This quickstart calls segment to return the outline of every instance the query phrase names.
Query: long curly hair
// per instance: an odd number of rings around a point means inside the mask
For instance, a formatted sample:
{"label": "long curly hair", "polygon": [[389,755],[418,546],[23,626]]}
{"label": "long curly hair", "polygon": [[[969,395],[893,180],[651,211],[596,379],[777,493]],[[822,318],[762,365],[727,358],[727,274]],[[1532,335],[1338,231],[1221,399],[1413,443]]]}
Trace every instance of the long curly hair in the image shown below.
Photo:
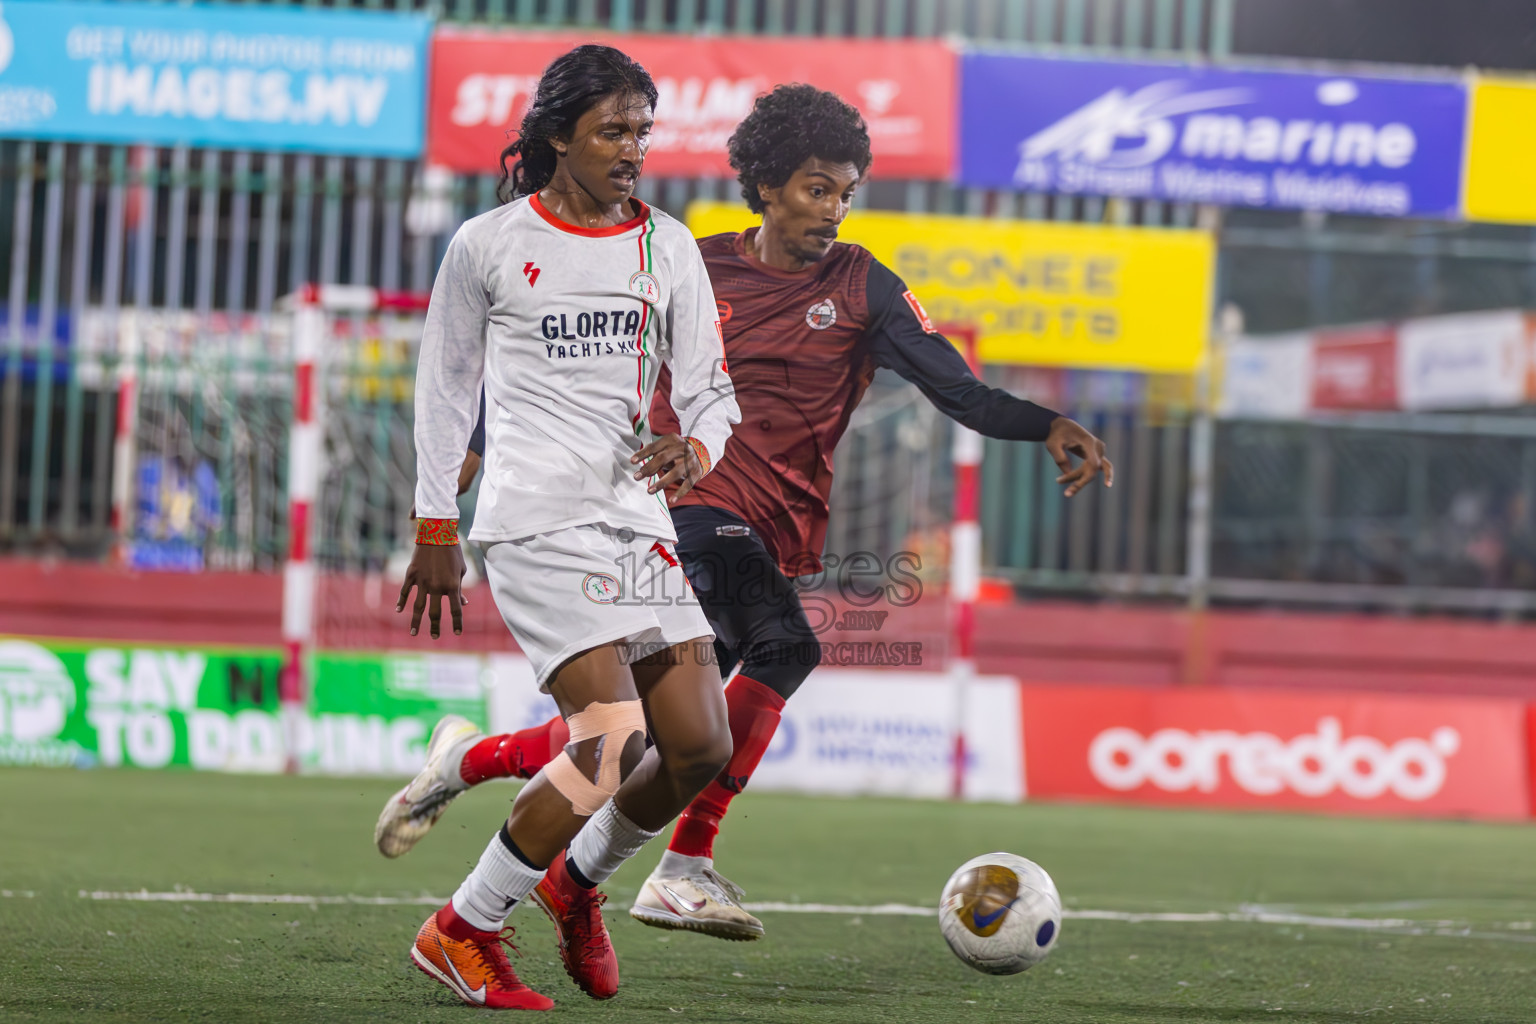
{"label": "long curly hair", "polygon": [[501,177],[497,192],[502,202],[537,192],[550,182],[556,167],[556,154],[550,143],[554,138],[568,138],[580,117],[605,97],[619,92],[643,96],[654,109],[658,96],[657,88],[646,69],[623,52],[607,45],[583,44],[554,59],[543,72],[514,140],[501,152]]}
{"label": "long curly hair", "polygon": [[727,144],[730,164],[737,172],[743,195],[753,213],[763,213],[763,203],[758,192],[759,183],[772,188],[782,187],[805,161],[813,157],[835,163],[852,163],[863,177],[872,161],[868,127],[858,110],[833,93],[805,84],[784,84],[757,98],[750,114],[736,127]]}

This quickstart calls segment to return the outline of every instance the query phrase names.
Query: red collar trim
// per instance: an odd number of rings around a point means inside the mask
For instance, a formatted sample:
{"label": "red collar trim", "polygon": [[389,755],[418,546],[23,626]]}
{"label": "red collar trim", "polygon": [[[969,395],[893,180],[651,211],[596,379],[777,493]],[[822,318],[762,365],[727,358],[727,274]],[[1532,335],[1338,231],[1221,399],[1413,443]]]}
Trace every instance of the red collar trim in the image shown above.
{"label": "red collar trim", "polygon": [[552,226],[567,233],[584,237],[610,237],[623,234],[638,226],[651,216],[651,210],[643,201],[632,197],[630,201],[637,211],[635,217],[623,223],[601,228],[585,228],[565,222],[546,207],[535,192],[530,198],[530,206],[542,219]]}

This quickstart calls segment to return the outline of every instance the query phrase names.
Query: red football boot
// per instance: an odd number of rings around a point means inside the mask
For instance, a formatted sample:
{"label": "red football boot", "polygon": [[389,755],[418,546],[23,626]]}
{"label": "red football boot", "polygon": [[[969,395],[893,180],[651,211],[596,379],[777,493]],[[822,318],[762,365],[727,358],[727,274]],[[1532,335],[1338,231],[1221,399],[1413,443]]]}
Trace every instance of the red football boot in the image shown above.
{"label": "red football boot", "polygon": [[557,930],[560,954],[567,973],[580,989],[592,998],[600,1000],[611,998],[616,994],[619,982],[617,962],[601,912],[606,896],[595,889],[587,889],[577,884],[567,872],[563,853],[551,865],[531,896],[550,918]]}

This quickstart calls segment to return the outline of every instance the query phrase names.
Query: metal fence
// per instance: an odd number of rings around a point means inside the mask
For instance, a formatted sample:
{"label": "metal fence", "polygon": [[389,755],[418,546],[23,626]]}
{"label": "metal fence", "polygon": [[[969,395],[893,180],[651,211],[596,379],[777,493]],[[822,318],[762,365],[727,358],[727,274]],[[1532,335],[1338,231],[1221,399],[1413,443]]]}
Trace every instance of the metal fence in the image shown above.
{"label": "metal fence", "polygon": [[1273,582],[1269,588],[1226,586],[1226,596],[1327,603],[1352,603],[1527,613],[1536,608],[1536,416],[1367,416],[1309,423],[1231,422],[1216,434],[1212,572],[1216,579]]}
{"label": "metal fence", "polygon": [[[1028,590],[1090,596],[1456,612],[1526,616],[1536,613],[1536,416],[1382,415],[1299,422],[1209,419],[1191,407],[1128,408],[1099,398],[1062,407],[1105,439],[1118,468],[1115,488],[1092,487],[1066,502],[1054,480],[1059,471],[1041,446],[988,440],[982,472],[983,571]],[[944,575],[953,492],[949,458],[950,426],[914,389],[899,385],[872,392],[838,451],[830,551],[870,551],[882,560],[901,550],[916,554],[930,578]],[[994,383],[1007,384],[1011,375],[994,367]]]}
{"label": "metal fence", "polygon": [[499,26],[602,27],[617,31],[728,32],[770,35],[819,35],[882,37],[957,35],[974,39],[1134,49],[1226,52],[1231,40],[1232,0],[349,0],[325,6],[433,11],[446,20]]}
{"label": "metal fence", "polygon": [[[0,279],[0,283],[5,285],[0,351],[0,551],[98,557],[117,543],[110,500],[119,371],[110,331],[93,341],[90,325],[183,316],[180,349],[144,350],[136,429],[142,450],[162,456],[163,490],[197,510],[199,469],[219,502],[205,501],[206,565],[269,568],[282,551],[288,381],[276,299],[307,280],[425,290],[447,234],[412,234],[411,201],[447,204],[449,228],[496,203],[491,175],[434,178],[415,161],[0,139]],[[1066,408],[1106,436],[1122,467],[1118,487],[1064,504],[1055,496],[1054,469],[1037,447],[988,445],[983,517],[986,556],[994,572],[1032,589],[1267,600],[1399,602],[1415,606],[1528,608],[1531,459],[1522,420],[1400,419],[1368,427],[1209,423],[1178,402],[1130,404],[1084,392]],[[1238,305],[1257,332],[1373,318],[1536,304],[1536,232],[1526,228],[1359,219],[953,188],[945,182],[876,180],[859,197],[866,208],[996,217],[1207,226],[1220,232],[1219,300]],[[452,0],[438,5],[371,0],[333,6],[435,10],[442,18],[490,25],[883,37],[955,35],[985,42],[1221,58],[1230,50],[1232,0]],[[947,422],[897,386],[874,388],[841,449],[831,544],[846,550],[920,547],[940,553],[949,510]],[[413,471],[402,391],[406,364],[362,374],[376,384],[355,388],[341,367],[384,339],[367,325],[340,356],[329,445],[336,470],[324,500],[320,558],[376,567],[396,541]],[[726,180],[645,179],[641,197],[678,213],[690,199],[731,196]],[[1461,528],[1503,539],[1468,546],[1454,539]],[[996,370],[998,382],[1029,394],[1028,379]],[[1463,466],[1478,467],[1465,489],[1450,483]]]}
{"label": "metal fence", "polygon": [[[30,349],[23,360],[16,419],[25,427],[5,496],[12,515],[4,548],[16,553],[115,558],[153,567],[272,570],[280,566],[288,545],[286,489],[294,378],[288,313],[229,314],[88,307],[67,345]],[[332,473],[320,497],[316,556],[321,562],[368,570],[381,569],[403,535],[415,480],[411,401],[420,316],[382,315],[335,318],[320,375],[326,414],[326,457]]]}

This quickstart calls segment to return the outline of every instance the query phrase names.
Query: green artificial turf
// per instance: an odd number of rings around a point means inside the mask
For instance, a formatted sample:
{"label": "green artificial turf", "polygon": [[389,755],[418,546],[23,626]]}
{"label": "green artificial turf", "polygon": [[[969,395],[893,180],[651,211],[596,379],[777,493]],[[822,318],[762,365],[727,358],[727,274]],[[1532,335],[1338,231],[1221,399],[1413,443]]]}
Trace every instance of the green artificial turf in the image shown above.
{"label": "green artificial turf", "polygon": [[[731,943],[643,927],[623,913],[662,847],[656,842],[610,882],[610,925],[625,981],[616,1000],[591,1003],[567,981],[554,956],[551,929],[535,909],[513,915],[525,956],[514,962],[526,981],[557,999],[554,1017],[619,1021],[774,1021],[1307,1022],[1536,1021],[1536,828],[1054,805],[961,805],[876,799],[839,800],[750,793],[738,800],[716,852],[718,866],[756,901],[932,905],[952,868],[976,853],[1002,848],[1036,859],[1055,876],[1069,911],[1194,912],[1248,909],[1411,924],[1357,929],[1243,922],[1132,922],[1068,917],[1057,950],[1038,968],[1012,979],[976,975],[948,953],[932,917],[764,913],[768,936],[757,943]],[[488,785],[460,800],[414,853],[395,862],[382,859],[371,846],[371,824],[394,782],[99,771],[0,770],[0,890],[0,1000],[0,1021],[464,1021],[482,1016],[409,966],[407,948],[430,907],[406,905],[148,903],[90,899],[81,890],[413,897],[451,893],[504,815],[514,788]]]}

